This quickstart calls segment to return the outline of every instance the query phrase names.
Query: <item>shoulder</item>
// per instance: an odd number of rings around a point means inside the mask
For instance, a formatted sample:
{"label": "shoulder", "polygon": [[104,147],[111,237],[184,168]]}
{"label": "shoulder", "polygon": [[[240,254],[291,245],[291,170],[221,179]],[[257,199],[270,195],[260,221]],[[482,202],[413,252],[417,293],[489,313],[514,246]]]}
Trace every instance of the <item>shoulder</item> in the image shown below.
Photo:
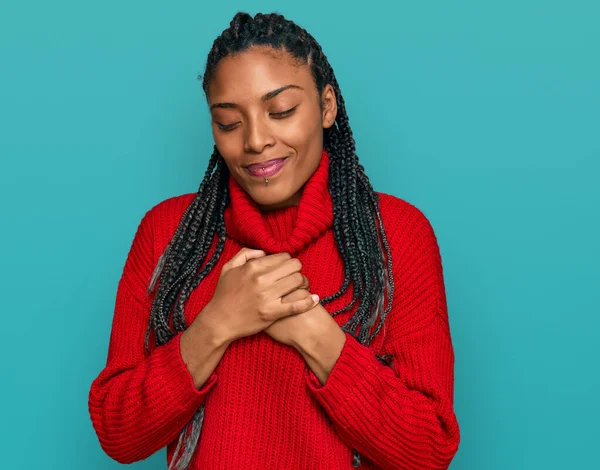
{"label": "shoulder", "polygon": [[392,268],[395,284],[391,322],[393,330],[402,335],[417,331],[430,324],[439,314],[447,326],[448,323],[442,260],[436,235],[430,221],[421,209],[403,199],[391,195],[379,193],[380,211],[392,258]]}
{"label": "shoulder", "polygon": [[176,219],[178,223],[183,214],[192,201],[193,201],[197,194],[196,192],[192,193],[187,193],[170,197],[162,200],[153,205],[146,213],[151,214],[154,219],[165,219],[167,220]]}
{"label": "shoulder", "polygon": [[407,245],[417,243],[421,240],[427,242],[433,241],[437,242],[432,224],[423,211],[415,205],[402,198],[389,194],[375,191],[379,198],[379,203],[382,220],[389,242],[398,250]]}
{"label": "shoulder", "polygon": [[186,210],[196,196],[196,192],[192,193],[187,193],[170,197],[159,201],[147,209],[140,223],[138,230],[150,231],[157,242],[164,239],[170,240]]}
{"label": "shoulder", "polygon": [[190,193],[168,198],[158,202],[147,210],[139,222],[123,269],[123,282],[128,284],[134,294],[139,301],[144,301],[146,288],[150,279],[158,258],[165,248],[168,242],[172,237],[186,209],[195,197],[196,193]]}

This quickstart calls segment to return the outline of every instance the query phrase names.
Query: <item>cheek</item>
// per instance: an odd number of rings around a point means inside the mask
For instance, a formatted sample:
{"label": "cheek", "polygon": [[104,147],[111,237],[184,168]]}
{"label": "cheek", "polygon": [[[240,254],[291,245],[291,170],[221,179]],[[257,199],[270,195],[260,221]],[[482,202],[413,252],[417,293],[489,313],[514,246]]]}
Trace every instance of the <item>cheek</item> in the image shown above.
{"label": "cheek", "polygon": [[320,132],[322,128],[318,114],[311,113],[309,114],[304,114],[288,121],[284,124],[282,123],[276,128],[277,135],[282,141],[292,147],[299,148],[303,147],[313,140],[316,135]]}
{"label": "cheek", "polygon": [[239,155],[243,153],[243,141],[241,140],[240,133],[234,132],[229,135],[213,131],[213,138],[216,146],[219,151],[223,157],[227,160],[231,160],[235,159]]}

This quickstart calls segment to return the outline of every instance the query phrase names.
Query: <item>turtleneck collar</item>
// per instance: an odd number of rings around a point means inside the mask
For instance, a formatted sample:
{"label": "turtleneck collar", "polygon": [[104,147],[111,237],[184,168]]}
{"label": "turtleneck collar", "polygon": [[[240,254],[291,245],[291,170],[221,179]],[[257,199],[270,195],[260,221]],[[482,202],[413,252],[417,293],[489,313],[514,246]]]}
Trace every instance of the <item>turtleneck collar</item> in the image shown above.
{"label": "turtleneck collar", "polygon": [[242,245],[254,249],[262,249],[268,254],[287,252],[293,255],[303,249],[333,225],[332,199],[328,189],[329,165],[329,156],[323,148],[320,162],[316,170],[307,181],[304,186],[298,205],[265,212],[260,211],[258,205],[230,174],[229,179],[230,204],[225,209],[224,216],[227,235]]}

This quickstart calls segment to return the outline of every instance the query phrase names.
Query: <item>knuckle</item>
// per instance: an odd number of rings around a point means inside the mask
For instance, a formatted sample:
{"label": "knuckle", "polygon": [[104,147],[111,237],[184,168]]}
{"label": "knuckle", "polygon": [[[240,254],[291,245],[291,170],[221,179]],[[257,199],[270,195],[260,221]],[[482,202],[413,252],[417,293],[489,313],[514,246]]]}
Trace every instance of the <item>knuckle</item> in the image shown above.
{"label": "knuckle", "polygon": [[266,320],[267,313],[264,307],[259,307],[257,310],[258,317],[262,320]]}
{"label": "knuckle", "polygon": [[304,282],[304,277],[301,273],[297,272],[296,272],[293,274],[294,282],[300,285]]}
{"label": "knuckle", "polygon": [[258,266],[254,259],[251,259],[244,265],[245,269],[251,274],[253,275],[257,273],[258,269]]}
{"label": "knuckle", "polygon": [[244,265],[244,269],[246,270],[246,275],[254,285],[256,282],[256,278],[260,276],[260,274],[256,269],[251,267],[247,265]]}
{"label": "knuckle", "polygon": [[266,321],[272,321],[273,319],[273,315],[271,311],[268,309],[263,307],[259,309],[259,316],[261,320]]}

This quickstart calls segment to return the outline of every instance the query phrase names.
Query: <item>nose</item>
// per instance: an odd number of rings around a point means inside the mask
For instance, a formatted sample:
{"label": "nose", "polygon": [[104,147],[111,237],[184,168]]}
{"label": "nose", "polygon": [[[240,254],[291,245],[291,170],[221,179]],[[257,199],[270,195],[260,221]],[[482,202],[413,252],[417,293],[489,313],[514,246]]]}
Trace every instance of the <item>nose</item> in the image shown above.
{"label": "nose", "polygon": [[268,122],[265,122],[265,119],[257,116],[247,121],[247,126],[245,127],[244,146],[244,150],[248,153],[262,153],[266,147],[272,146],[275,144],[275,140]]}

